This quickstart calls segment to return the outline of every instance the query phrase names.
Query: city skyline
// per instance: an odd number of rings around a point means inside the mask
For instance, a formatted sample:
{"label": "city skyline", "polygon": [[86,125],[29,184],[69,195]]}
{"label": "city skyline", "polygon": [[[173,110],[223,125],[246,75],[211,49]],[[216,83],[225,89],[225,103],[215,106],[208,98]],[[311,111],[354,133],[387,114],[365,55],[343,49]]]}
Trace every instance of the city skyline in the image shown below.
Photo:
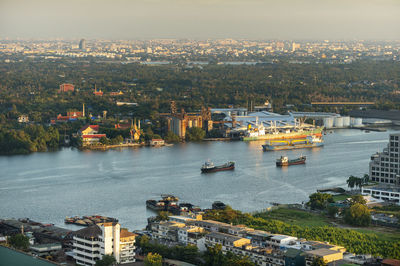
{"label": "city skyline", "polygon": [[0,39],[9,38],[44,38],[131,39],[150,39],[165,38],[180,39],[184,38],[197,39],[213,39],[224,38],[247,39],[293,39],[297,40],[314,39],[339,39],[344,40],[365,39],[390,40],[399,39],[400,33],[399,2],[392,0],[319,1],[313,0],[294,1],[286,0],[277,2],[252,0],[248,1],[237,0],[233,1],[186,1],[176,0],[162,1],[158,0],[144,1],[139,0],[133,1],[120,0],[114,1],[69,1],[67,5],[60,1],[41,0],[33,2],[25,0],[4,0],[0,5]]}

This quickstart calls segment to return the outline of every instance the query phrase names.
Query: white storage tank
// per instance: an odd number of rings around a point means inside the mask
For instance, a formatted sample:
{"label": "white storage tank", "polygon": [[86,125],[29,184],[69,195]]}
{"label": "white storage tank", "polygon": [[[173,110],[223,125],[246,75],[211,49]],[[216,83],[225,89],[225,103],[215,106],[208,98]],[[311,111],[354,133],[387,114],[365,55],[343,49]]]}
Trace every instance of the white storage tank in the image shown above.
{"label": "white storage tank", "polygon": [[343,128],[343,117],[335,117],[334,120],[334,127],[337,128]]}
{"label": "white storage tank", "polygon": [[344,118],[343,116],[343,127],[350,127],[350,117],[349,116],[345,116]]}
{"label": "white storage tank", "polygon": [[333,128],[334,118],[332,117],[325,117],[327,118],[323,118],[323,121],[324,127],[328,129]]}
{"label": "white storage tank", "polygon": [[362,118],[351,118],[351,126],[355,127],[360,126],[364,125],[362,123]]}

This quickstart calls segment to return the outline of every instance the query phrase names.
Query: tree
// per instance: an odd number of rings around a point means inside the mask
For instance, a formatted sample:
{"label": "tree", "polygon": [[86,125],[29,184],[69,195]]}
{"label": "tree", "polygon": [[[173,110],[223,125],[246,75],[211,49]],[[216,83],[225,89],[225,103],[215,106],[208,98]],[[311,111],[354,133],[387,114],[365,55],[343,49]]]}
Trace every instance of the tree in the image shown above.
{"label": "tree", "polygon": [[169,216],[172,214],[166,211],[160,211],[156,217],[156,221],[167,221],[169,220]]}
{"label": "tree", "polygon": [[115,257],[111,255],[104,255],[101,260],[96,261],[96,266],[110,266],[117,262],[116,261]]}
{"label": "tree", "polygon": [[149,238],[147,235],[143,235],[140,237],[140,241],[138,242],[140,247],[144,247],[148,244],[150,239]]}
{"label": "tree", "polygon": [[335,217],[339,210],[339,208],[335,206],[329,206],[327,209],[327,213],[329,217],[334,218],[335,218]]}
{"label": "tree", "polygon": [[354,188],[356,183],[356,179],[357,177],[351,175],[347,180],[346,182],[349,188],[353,189]]}
{"label": "tree", "polygon": [[169,143],[177,142],[181,141],[180,140],[179,136],[175,134],[171,131],[169,131],[165,137],[165,141]]}
{"label": "tree", "polygon": [[99,141],[101,144],[105,145],[109,144],[109,140],[105,137],[101,137]]}
{"label": "tree", "polygon": [[154,254],[150,252],[151,253],[148,253],[144,260],[144,264],[147,266],[162,266],[162,256],[157,253],[154,253]]}
{"label": "tree", "polygon": [[325,261],[324,261],[322,257],[315,257],[312,262],[311,266],[325,266],[327,265]]}
{"label": "tree", "polygon": [[369,225],[371,221],[371,217],[369,209],[366,206],[359,203],[355,203],[349,207],[345,212],[345,214],[344,218],[347,223],[352,225],[361,226],[369,226]]}
{"label": "tree", "polygon": [[186,136],[186,140],[191,141],[200,141],[204,138],[206,133],[203,129],[197,127],[193,127],[188,130],[187,129]]}
{"label": "tree", "polygon": [[369,175],[368,174],[364,174],[363,180],[363,184],[368,184],[369,180]]}
{"label": "tree", "polygon": [[356,203],[358,203],[364,205],[366,204],[366,201],[362,195],[355,195],[353,196],[352,196],[350,200],[350,204],[352,205]]}
{"label": "tree", "polygon": [[306,204],[308,205],[313,209],[321,209],[321,210],[326,208],[328,203],[333,201],[332,195],[326,193],[322,193],[318,192],[310,195],[309,198],[310,199],[308,203]]}
{"label": "tree", "polygon": [[222,247],[220,244],[216,244],[215,246],[208,247],[208,248],[204,255],[205,261],[207,266],[219,265],[223,265],[225,260],[225,258],[222,252]]}
{"label": "tree", "polygon": [[24,250],[28,250],[29,246],[29,238],[22,234],[17,234],[15,235],[10,237],[9,241],[10,245],[17,249]]}

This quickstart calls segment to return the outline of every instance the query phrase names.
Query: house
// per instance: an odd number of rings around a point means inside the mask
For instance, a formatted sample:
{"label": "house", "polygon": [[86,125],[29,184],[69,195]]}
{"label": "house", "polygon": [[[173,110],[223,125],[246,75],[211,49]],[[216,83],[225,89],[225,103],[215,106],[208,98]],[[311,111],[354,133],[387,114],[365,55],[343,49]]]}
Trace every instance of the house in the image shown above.
{"label": "house", "polygon": [[99,130],[99,125],[87,125],[83,127],[79,130],[80,135],[97,134]]}
{"label": "house", "polygon": [[94,144],[99,142],[102,137],[105,137],[106,139],[106,134],[98,134],[99,129],[99,125],[86,125],[78,131],[78,133],[81,137],[82,139],[83,145]]}
{"label": "house", "polygon": [[250,239],[240,237],[227,234],[223,233],[213,232],[206,235],[206,246],[213,246],[217,244],[219,244],[222,246],[222,250],[223,252],[232,251],[232,248],[236,247],[240,247],[246,244],[250,244]]}
{"label": "house", "polygon": [[205,243],[205,239],[204,234],[205,236],[205,230],[202,228],[194,226],[184,226],[186,227],[179,228],[178,231],[178,242],[184,245],[188,245],[188,244],[192,245],[197,246],[200,251],[206,251]]}
{"label": "house", "polygon": [[326,263],[334,262],[335,261],[342,260],[343,258],[343,252],[342,252],[338,250],[333,250],[325,248],[319,248],[321,249],[317,249],[309,251],[305,251],[304,253],[306,257],[306,265],[311,265],[313,261],[316,257],[322,258],[325,262]]}
{"label": "house", "polygon": [[117,263],[122,264],[135,262],[135,234],[131,233],[124,229],[121,229],[119,223],[101,223],[96,225],[93,225],[75,232],[73,238],[73,257],[78,265],[95,265],[97,260],[99,260],[105,255],[113,255]]}
{"label": "house", "polygon": [[285,253],[284,257],[285,259],[285,265],[288,266],[304,266],[305,264],[305,256],[303,255],[303,251],[297,249],[289,248]]}
{"label": "house", "polygon": [[152,146],[161,146],[165,145],[165,143],[163,139],[151,139],[149,143],[151,147]]}
{"label": "house", "polygon": [[187,226],[183,223],[171,221],[161,221],[158,223],[154,223],[150,226],[153,232],[153,236],[158,239],[162,239],[171,241],[178,242],[178,229]]}
{"label": "house", "polygon": [[287,245],[291,244],[291,243],[296,241],[298,239],[295,237],[284,235],[275,235],[271,237],[267,242],[268,245],[275,248],[283,248]]}

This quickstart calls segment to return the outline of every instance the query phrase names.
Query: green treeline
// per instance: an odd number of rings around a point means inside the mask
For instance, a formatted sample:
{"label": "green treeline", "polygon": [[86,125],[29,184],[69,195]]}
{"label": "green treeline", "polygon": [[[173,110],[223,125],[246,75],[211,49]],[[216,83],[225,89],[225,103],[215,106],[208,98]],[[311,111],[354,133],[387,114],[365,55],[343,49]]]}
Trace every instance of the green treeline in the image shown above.
{"label": "green treeline", "polygon": [[[0,63],[0,71],[8,74],[0,76],[0,112],[8,112],[15,105],[18,112],[29,115],[32,121],[43,122],[69,110],[81,110],[84,102],[89,112],[96,116],[106,109],[109,116],[131,114],[142,119],[149,119],[159,112],[169,112],[169,101],[175,100],[179,109],[183,107],[187,111],[198,111],[203,105],[213,107],[225,107],[230,104],[243,107],[261,104],[269,97],[272,101],[275,111],[285,111],[285,104],[294,104],[298,109],[314,111],[315,107],[301,106],[312,101],[376,101],[376,108],[398,108],[400,81],[399,76],[400,62],[362,60],[349,64],[293,64],[283,61],[272,64],[227,66],[223,65],[205,65],[201,67],[188,67],[172,65],[158,66],[147,66],[135,64],[112,64],[81,61],[77,59],[77,62],[38,62],[28,60],[11,64]],[[70,93],[58,93],[59,84],[70,82],[74,84],[77,91]],[[139,103],[139,107],[115,106],[115,100]],[[94,84],[105,93],[103,97],[93,96]],[[115,97],[109,96],[110,91],[122,91],[123,95]]]}
{"label": "green treeline", "polygon": [[59,133],[57,129],[53,127],[48,127],[46,128],[40,125],[29,125],[22,129],[14,129],[0,128],[0,154],[10,155],[13,154],[27,154],[32,152],[41,151],[45,151],[53,149],[57,149],[59,146]]}
{"label": "green treeline", "polygon": [[210,219],[223,222],[237,224],[244,224],[249,227],[274,233],[295,236],[299,238],[305,238],[309,240],[324,241],[334,244],[343,246],[350,252],[358,254],[371,254],[377,256],[381,256],[385,258],[393,258],[400,259],[400,241],[385,241],[378,239],[376,234],[362,233],[352,230],[326,226],[322,227],[314,227],[291,225],[281,221],[262,218],[262,213],[254,215],[240,213],[240,211],[234,210],[229,207],[226,210],[222,211],[213,210],[206,213],[203,219]]}

